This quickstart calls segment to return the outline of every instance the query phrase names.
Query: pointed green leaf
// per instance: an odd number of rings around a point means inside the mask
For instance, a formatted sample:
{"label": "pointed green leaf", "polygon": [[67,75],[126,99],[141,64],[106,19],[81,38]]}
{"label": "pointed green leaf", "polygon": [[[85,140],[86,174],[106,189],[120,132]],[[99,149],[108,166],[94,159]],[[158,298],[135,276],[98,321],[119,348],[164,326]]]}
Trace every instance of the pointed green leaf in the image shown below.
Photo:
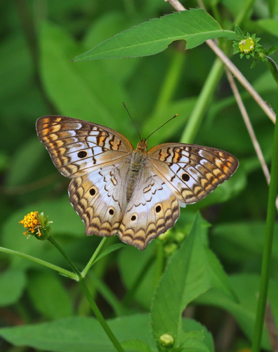
{"label": "pointed green leaf", "polygon": [[187,304],[212,288],[228,298],[233,302],[237,302],[237,298],[232,289],[230,282],[218,260],[212,252],[208,249],[204,238],[206,235],[206,227],[202,226],[202,217],[197,213],[191,232],[180,248],[172,257],[167,266],[153,299],[153,305],[151,310],[153,333],[157,342],[162,334],[170,334],[176,342],[175,347],[181,347],[181,315]]}
{"label": "pointed green leaf", "polygon": [[[68,352],[90,352],[94,351],[101,352],[114,351],[111,342],[102,329],[99,323],[95,318],[81,317],[72,317],[61,319],[50,322],[31,325],[20,326],[4,328],[0,328],[0,336],[9,342],[14,346],[29,346],[43,351]],[[115,335],[122,344],[126,352],[135,351],[146,352],[153,351],[157,351],[156,345],[151,335],[150,326],[150,318],[149,314],[136,314],[134,315],[108,320],[108,323]],[[199,323],[191,319],[182,319],[182,325],[185,333],[181,342],[186,342],[187,352],[191,351],[198,352],[202,351],[205,349],[198,350],[193,348],[201,345],[201,339],[208,348],[207,351],[214,352],[211,334]]]}
{"label": "pointed green leaf", "polygon": [[[187,299],[184,297],[186,291],[190,295],[194,294],[194,292],[198,295],[196,290],[195,283],[188,283],[187,280],[189,275],[190,267],[194,250],[199,258],[201,254],[198,244],[202,242],[200,238],[202,229],[201,226],[201,216],[197,214],[191,231],[188,237],[177,252],[172,257],[162,277],[157,290],[153,298],[153,304],[151,310],[153,334],[157,342],[162,334],[168,334],[172,336],[176,342],[175,347],[179,347],[181,330],[181,314],[185,307]],[[203,281],[201,284],[201,289],[200,294],[206,291],[209,287],[209,283]],[[201,274],[197,272],[196,275],[197,282]]]}
{"label": "pointed green leaf", "polygon": [[125,351],[126,352],[151,352],[151,349],[149,345],[142,341],[137,339],[135,339],[131,340],[123,341],[121,344]]}
{"label": "pointed green leaf", "polygon": [[107,58],[113,58],[134,57],[152,55],[160,52],[166,49],[171,42],[178,40],[185,40],[187,49],[193,48],[201,44],[207,40],[219,37],[224,37],[228,39],[237,39],[235,32],[223,30],[217,22],[207,13],[203,10],[199,9],[192,9],[192,10],[163,16],[163,17],[150,20],[116,35],[88,51],[74,58],[74,61],[83,61]]}

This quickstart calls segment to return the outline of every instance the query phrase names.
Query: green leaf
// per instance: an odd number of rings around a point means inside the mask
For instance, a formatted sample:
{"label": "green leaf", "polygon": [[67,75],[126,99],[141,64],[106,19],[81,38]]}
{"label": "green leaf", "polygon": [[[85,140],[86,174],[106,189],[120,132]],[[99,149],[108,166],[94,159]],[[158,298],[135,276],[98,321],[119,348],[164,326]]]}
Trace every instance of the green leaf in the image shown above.
{"label": "green leaf", "polygon": [[1,286],[0,295],[0,305],[3,306],[10,305],[16,303],[22,293],[26,283],[26,279],[25,274],[22,270],[13,269],[9,269],[0,274],[0,288]]}
{"label": "green leaf", "polygon": [[140,340],[135,339],[131,340],[123,341],[121,344],[124,349],[125,352],[129,352],[127,351],[134,352],[151,352],[151,349],[149,345],[142,341]]}
{"label": "green leaf", "polygon": [[189,11],[183,11],[164,16],[158,19],[153,19],[148,22],[143,23],[119,34],[109,39],[83,54],[74,58],[74,61],[81,61],[110,58],[134,57],[152,55],[165,50],[170,43],[176,40],[186,40],[186,49],[193,48],[201,44],[208,39],[220,37],[224,37],[228,39],[236,39],[235,32],[222,30],[219,24],[207,13],[203,10],[199,9],[193,9]]}
{"label": "green leaf", "polygon": [[[112,344],[96,319],[84,317],[76,317],[72,318],[62,319],[47,323],[10,328],[6,328],[0,329],[0,336],[1,336],[15,346],[28,346],[43,350],[61,352],[90,352],[94,351],[101,352],[106,352],[112,350]],[[128,340],[141,340],[147,345],[151,346],[153,352],[156,351],[155,344],[150,332],[149,319],[149,314],[142,314],[113,319],[107,322],[111,329],[120,342]]]}
{"label": "green leaf", "polygon": [[[125,112],[121,103],[123,101],[128,101],[128,95],[119,79],[113,78],[104,65],[99,62],[81,65],[71,62],[71,58],[79,52],[82,47],[75,42],[61,28],[45,21],[41,27],[39,38],[41,55],[41,75],[45,90],[50,100],[54,103],[60,114],[68,116],[96,122],[115,129],[121,126],[121,132],[130,138],[132,132],[128,123],[121,123],[120,116],[124,116]],[[118,120],[114,116],[119,116]]]}
{"label": "green leaf", "polygon": [[38,272],[35,271],[30,274],[29,279],[28,292],[31,299],[33,303],[36,308],[41,314],[47,318],[53,319],[57,319],[67,317],[73,315],[73,309],[70,297],[65,289],[62,285],[61,282],[56,273],[53,273],[49,271],[45,272],[42,271]]}
{"label": "green leaf", "polygon": [[[193,264],[194,268],[192,266],[192,260],[197,258],[202,259],[202,244],[201,235],[202,231],[201,224],[201,216],[197,214],[191,231],[188,237],[184,242],[178,251],[174,253],[165,270],[153,299],[153,303],[151,309],[153,335],[158,342],[160,336],[166,333],[171,335],[175,341],[175,347],[180,347],[181,321],[181,314],[188,302],[192,299],[198,297],[198,295],[204,292],[210,287],[210,283],[202,278],[202,274],[203,268]],[[195,279],[192,283],[188,279],[190,276],[190,270],[194,271]]]}
{"label": "green leaf", "polygon": [[176,342],[175,347],[181,347],[180,342],[180,333],[181,315],[187,304],[211,288],[217,290],[227,297],[232,301],[238,301],[232,289],[229,281],[222,267],[215,256],[206,246],[203,238],[206,234],[206,228],[202,227],[202,218],[198,213],[190,233],[188,237],[177,252],[173,255],[166,268],[153,299],[153,304],[151,309],[153,333],[156,340],[162,335],[166,333],[172,335]]}
{"label": "green leaf", "polygon": [[182,324],[183,334],[181,337],[181,343],[183,343],[185,337],[188,338],[194,338],[194,340],[198,340],[203,342],[207,348],[208,352],[214,352],[214,343],[212,335],[207,330],[204,326],[195,320],[186,318],[188,319],[182,319]]}
{"label": "green leaf", "polygon": [[[80,317],[72,317],[34,325],[20,326],[0,329],[0,336],[15,346],[28,346],[46,351],[65,352],[90,352],[94,351],[101,352],[106,352],[112,350],[112,344],[102,329],[98,321],[94,318]],[[156,345],[151,335],[150,326],[150,318],[149,314],[138,314],[109,320],[108,323],[114,334],[123,345],[126,351],[158,352]],[[212,339],[210,333],[199,323],[190,319],[182,319],[182,325],[188,340],[188,346],[193,347],[202,340],[209,352],[214,352]],[[191,351],[198,352],[197,348]]]}

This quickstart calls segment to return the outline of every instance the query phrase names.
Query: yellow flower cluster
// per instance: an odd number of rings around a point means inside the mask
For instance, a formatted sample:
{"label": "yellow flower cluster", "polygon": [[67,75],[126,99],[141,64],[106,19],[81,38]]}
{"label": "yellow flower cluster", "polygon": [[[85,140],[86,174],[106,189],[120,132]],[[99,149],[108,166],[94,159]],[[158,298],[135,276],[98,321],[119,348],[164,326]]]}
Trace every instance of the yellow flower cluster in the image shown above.
{"label": "yellow flower cluster", "polygon": [[[25,218],[19,222],[19,223],[23,224],[24,228],[28,228],[28,230],[23,234],[25,235],[29,232],[34,233],[37,231],[38,231],[39,222],[38,217],[38,213],[36,210],[35,212],[31,212],[23,217]],[[40,237],[40,233],[39,231],[39,235]]]}

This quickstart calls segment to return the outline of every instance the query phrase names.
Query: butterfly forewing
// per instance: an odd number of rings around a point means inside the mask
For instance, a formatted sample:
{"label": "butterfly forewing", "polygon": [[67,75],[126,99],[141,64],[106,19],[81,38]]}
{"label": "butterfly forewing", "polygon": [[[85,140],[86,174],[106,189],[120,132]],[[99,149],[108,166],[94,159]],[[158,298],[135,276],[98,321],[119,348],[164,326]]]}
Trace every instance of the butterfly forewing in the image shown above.
{"label": "butterfly forewing", "polygon": [[160,145],[154,147],[148,151],[149,158],[160,177],[164,179],[169,187],[180,201],[186,204],[194,203],[204,198],[220,184],[229,178],[236,170],[238,166],[238,161],[233,155],[219,149],[194,145],[168,143]]}
{"label": "butterfly forewing", "polygon": [[36,127],[39,138],[45,145],[51,157],[54,164],[63,175],[70,178],[85,175],[105,164],[111,164],[111,159],[120,161],[126,157],[126,153],[130,153],[134,149],[130,142],[121,134],[113,130],[100,125],[91,123],[81,120],[60,116],[47,116],[38,118]]}

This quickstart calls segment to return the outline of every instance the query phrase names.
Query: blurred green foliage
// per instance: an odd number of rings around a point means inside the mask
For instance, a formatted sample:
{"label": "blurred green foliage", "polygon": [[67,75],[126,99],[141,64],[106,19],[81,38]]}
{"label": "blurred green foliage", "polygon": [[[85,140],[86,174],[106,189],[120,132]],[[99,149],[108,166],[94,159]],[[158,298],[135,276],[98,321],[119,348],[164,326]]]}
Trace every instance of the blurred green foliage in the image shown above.
{"label": "blurred green foliage", "polygon": [[[1,40],[0,61],[0,170],[1,174],[0,221],[1,226],[0,245],[35,256],[61,266],[67,265],[50,244],[24,238],[19,222],[28,211],[42,211],[53,221],[52,234],[81,270],[86,264],[100,240],[94,236],[86,238],[83,224],[72,208],[66,195],[69,181],[59,174],[36,135],[35,122],[39,116],[54,114],[65,115],[105,125],[122,133],[135,145],[138,141],[137,132],[122,105],[123,100],[144,137],[175,114],[180,114],[177,118],[150,138],[149,146],[164,142],[178,142],[215,58],[211,50],[205,44],[186,51],[182,42],[173,42],[166,51],[153,56],[126,59],[71,62],[73,58],[126,29],[154,18],[173,12],[173,8],[162,0],[136,2],[127,0],[88,1],[16,0],[0,2],[0,36]],[[213,225],[204,232],[202,245],[191,245],[212,270],[206,277],[206,285],[200,286],[186,303],[199,299],[189,307],[188,314],[205,325],[214,334],[217,350],[222,351],[221,339],[230,321],[226,311],[234,315],[247,340],[251,338],[255,312],[255,303],[258,286],[268,188],[248,134],[224,73],[211,100],[194,143],[211,146],[229,151],[238,158],[240,165],[235,175],[204,200],[181,210],[180,219],[171,231],[189,234],[195,211],[201,209],[203,217]],[[88,283],[105,317],[114,319],[111,323],[121,336],[121,341],[129,338],[122,331],[132,324],[139,329],[143,327],[142,333],[132,335],[132,339],[141,339],[155,351],[155,345],[146,326],[151,321],[145,312],[159,310],[152,300],[160,275],[166,268],[163,285],[172,285],[171,277],[175,275],[175,267],[166,264],[171,261],[163,252],[163,241],[156,239],[143,253],[128,246],[100,260],[88,275]],[[85,328],[84,339],[89,339],[91,329],[96,329],[96,334],[103,334],[94,320],[79,317],[71,322],[72,316],[90,316],[88,304],[74,283],[21,258],[0,254],[0,323],[2,327],[50,321],[46,331],[56,331],[55,323],[67,332],[70,326]],[[252,7],[252,17],[248,17],[241,25],[243,32],[256,32],[264,47],[269,48],[277,43],[278,30],[277,25],[278,1],[267,2],[260,0]],[[243,88],[238,84],[259,143],[267,162],[270,162],[273,130],[273,124]],[[251,62],[235,56],[232,60],[270,106],[275,106],[276,87],[265,65],[260,63],[250,70]],[[220,22],[223,29],[233,30],[234,20],[242,9],[242,0],[206,1],[207,10]],[[2,336],[13,345],[32,346],[41,350],[58,351],[58,345],[43,345],[45,328],[38,324],[36,334],[40,342],[27,343],[21,335],[16,341],[17,332],[3,332]],[[271,307],[278,323],[278,307],[274,302],[278,279],[277,237],[273,249],[272,281],[270,285]],[[204,344],[209,351],[213,351],[211,337],[203,327],[191,319],[187,326],[204,333]],[[128,306],[118,308],[118,304],[142,274],[142,269],[144,274]],[[236,346],[239,339],[234,322],[230,334],[229,350]],[[91,351],[96,345],[80,349],[70,343],[64,347],[68,351]],[[177,68],[175,79],[170,85],[166,78],[173,66]],[[232,51],[231,41],[220,40],[229,56]],[[18,351],[2,340],[1,351]],[[189,1],[184,4],[189,9],[197,6],[196,1]],[[107,240],[106,245],[118,242],[118,237]],[[265,348],[270,348],[265,334],[263,343]],[[171,300],[173,295],[166,290],[162,292]],[[63,343],[68,342],[68,336],[61,333]],[[177,259],[178,253],[175,260],[180,264],[191,265]],[[184,342],[193,337],[183,335]],[[124,312],[131,317],[118,317]],[[168,97],[166,101],[161,101],[161,95]],[[182,303],[176,313],[180,316]],[[163,301],[154,301],[163,306]],[[193,338],[201,340],[198,334]],[[208,248],[212,248],[216,257]]]}

